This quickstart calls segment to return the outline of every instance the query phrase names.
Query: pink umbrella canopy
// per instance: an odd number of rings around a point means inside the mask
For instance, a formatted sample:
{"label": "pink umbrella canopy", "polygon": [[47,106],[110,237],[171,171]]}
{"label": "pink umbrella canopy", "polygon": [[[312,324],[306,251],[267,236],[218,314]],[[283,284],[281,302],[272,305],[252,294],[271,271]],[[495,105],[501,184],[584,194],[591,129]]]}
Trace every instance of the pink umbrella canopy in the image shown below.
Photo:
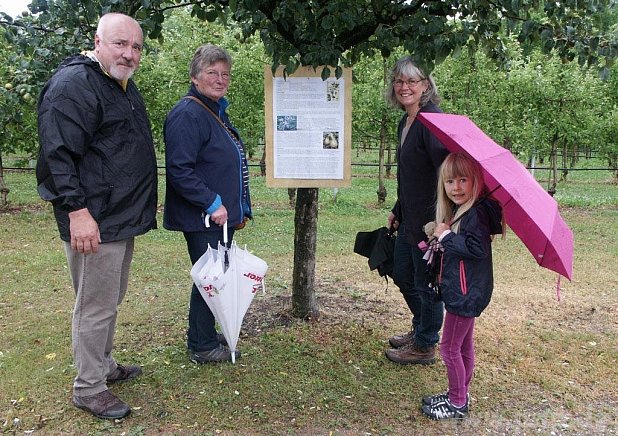
{"label": "pink umbrella canopy", "polygon": [[438,113],[418,113],[419,120],[452,152],[462,151],[467,153],[479,163],[483,171],[485,184],[494,198],[501,204],[506,222],[528,249],[539,265],[562,275],[570,280],[572,276],[573,260],[573,234],[560,215],[557,202],[550,196],[521,163],[506,149],[498,145],[467,117],[459,115]]}

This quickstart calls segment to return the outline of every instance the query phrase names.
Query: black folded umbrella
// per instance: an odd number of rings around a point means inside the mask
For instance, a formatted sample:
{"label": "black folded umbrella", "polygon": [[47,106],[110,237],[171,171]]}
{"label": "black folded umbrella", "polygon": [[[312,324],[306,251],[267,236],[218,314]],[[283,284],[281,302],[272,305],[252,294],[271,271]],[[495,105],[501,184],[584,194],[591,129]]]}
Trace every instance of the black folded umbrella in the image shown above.
{"label": "black folded umbrella", "polygon": [[395,237],[392,231],[385,227],[382,227],[370,232],[358,232],[355,239],[354,252],[368,258],[368,264],[371,271],[377,269],[380,276],[389,276],[392,278],[395,240]]}

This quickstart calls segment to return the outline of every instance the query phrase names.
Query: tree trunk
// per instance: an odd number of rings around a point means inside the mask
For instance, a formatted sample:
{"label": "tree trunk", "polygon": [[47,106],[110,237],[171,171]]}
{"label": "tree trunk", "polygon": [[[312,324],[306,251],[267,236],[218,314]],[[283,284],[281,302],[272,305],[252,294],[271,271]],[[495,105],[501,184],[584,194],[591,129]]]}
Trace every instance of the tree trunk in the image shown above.
{"label": "tree trunk", "polygon": [[292,315],[297,318],[318,320],[319,314],[314,286],[315,278],[315,262],[318,214],[318,188],[298,188],[297,195],[295,218],[294,259],[292,305]]}
{"label": "tree trunk", "polygon": [[555,133],[552,139],[551,145],[550,158],[550,167],[549,174],[548,187],[547,192],[553,197],[556,191],[557,181],[557,151],[558,135],[559,134]]}
{"label": "tree trunk", "polygon": [[264,177],[266,176],[266,161],[265,163],[266,155],[266,147],[264,146],[262,155],[260,161],[260,166],[261,176]]}
{"label": "tree trunk", "polygon": [[562,157],[561,161],[562,169],[560,181],[562,182],[566,182],[569,171],[568,170],[568,145],[566,141],[566,139],[563,144],[562,151]]}
{"label": "tree trunk", "polygon": [[[392,165],[393,163],[391,149],[391,143],[387,141],[385,142],[386,156],[386,169],[385,173],[387,178],[391,178],[392,172]],[[383,63],[383,81],[385,88],[388,82],[388,68],[386,58]],[[386,139],[386,126],[383,125],[385,131],[384,135]],[[382,114],[385,120],[387,117],[386,113]]]}
{"label": "tree trunk", "polygon": [[295,207],[296,199],[296,188],[288,188],[288,192],[289,204],[290,208],[294,208]]}
{"label": "tree trunk", "polygon": [[613,173],[615,182],[618,181],[618,154],[614,153],[608,153],[608,155],[607,159],[609,168]]}
{"label": "tree trunk", "polygon": [[0,206],[6,206],[8,203],[8,195],[10,191],[7,184],[5,183],[4,176],[3,167],[2,154],[0,151]]}
{"label": "tree trunk", "polygon": [[579,150],[579,146],[580,145],[574,144],[572,149],[570,153],[570,161],[569,168],[573,168],[576,166],[579,161],[579,155],[578,157]]}
{"label": "tree trunk", "polygon": [[[387,193],[384,182],[385,172],[385,165],[384,161],[387,138],[386,139],[387,131],[386,124],[388,120],[386,111],[383,111],[380,129],[379,150],[379,163],[378,186],[377,194],[378,200],[378,204],[381,205],[386,201]],[[387,73],[386,59],[383,62],[383,82],[385,86],[387,82]]]}
{"label": "tree trunk", "polygon": [[385,151],[387,139],[386,136],[387,131],[386,127],[387,117],[385,111],[383,114],[380,130],[379,155],[379,164],[378,185],[378,189],[377,193],[378,199],[378,204],[380,205],[384,204],[387,196],[387,192],[385,186],[384,180],[385,174],[385,164],[384,160],[385,156]]}

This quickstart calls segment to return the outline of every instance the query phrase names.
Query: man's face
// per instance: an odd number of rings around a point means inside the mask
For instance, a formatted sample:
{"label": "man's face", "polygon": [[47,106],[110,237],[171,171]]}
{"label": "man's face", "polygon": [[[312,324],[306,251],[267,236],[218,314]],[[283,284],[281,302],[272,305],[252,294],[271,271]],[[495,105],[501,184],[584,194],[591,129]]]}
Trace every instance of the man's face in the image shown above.
{"label": "man's face", "polygon": [[95,35],[95,51],[97,58],[107,72],[115,79],[119,81],[126,80],[131,77],[139,65],[141,58],[143,43],[143,32],[137,23],[128,17],[119,16],[111,19],[106,24],[102,32]]}

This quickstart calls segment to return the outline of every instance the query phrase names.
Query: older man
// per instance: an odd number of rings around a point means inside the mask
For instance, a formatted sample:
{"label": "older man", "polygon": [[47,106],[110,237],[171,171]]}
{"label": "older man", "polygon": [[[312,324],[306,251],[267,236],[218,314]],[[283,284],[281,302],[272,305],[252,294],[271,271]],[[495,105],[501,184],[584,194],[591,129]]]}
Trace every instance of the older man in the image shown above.
{"label": "older man", "polygon": [[72,349],[77,372],[73,387],[73,404],[100,418],[115,419],[123,418],[131,412],[130,407],[108,390],[108,384],[130,380],[142,373],[140,366],[118,364],[111,355],[118,307],[126,293],[135,237],[156,227],[157,183],[156,161],[150,125],[141,95],[130,78],[140,63],[143,45],[143,33],[138,23],[132,18],[123,14],[111,13],[103,16],[98,24],[94,49],[66,59],[45,86],[39,98],[38,119],[40,149],[37,167],[38,192],[43,199],[52,202],[60,236],[63,241],[76,297],[72,326]]}

